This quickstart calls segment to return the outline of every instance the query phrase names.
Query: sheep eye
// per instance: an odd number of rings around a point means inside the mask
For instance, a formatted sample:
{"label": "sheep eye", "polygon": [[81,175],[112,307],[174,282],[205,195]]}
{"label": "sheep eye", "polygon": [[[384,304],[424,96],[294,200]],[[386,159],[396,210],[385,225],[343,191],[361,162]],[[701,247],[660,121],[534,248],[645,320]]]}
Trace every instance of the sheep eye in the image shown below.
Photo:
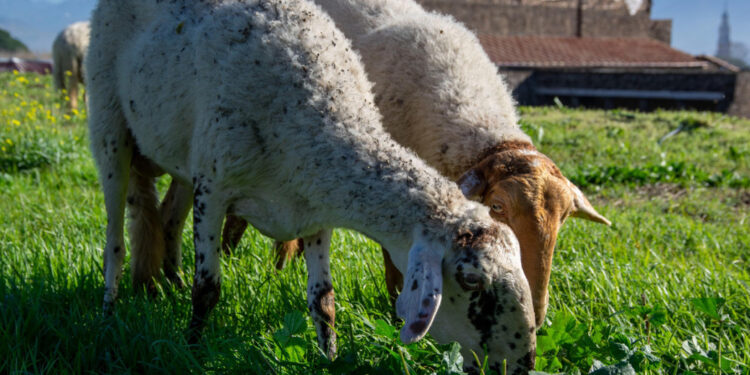
{"label": "sheep eye", "polygon": [[458,280],[462,287],[467,290],[478,290],[482,288],[482,279],[479,275],[471,273],[466,274],[459,274]]}
{"label": "sheep eye", "polygon": [[498,204],[492,204],[491,207],[492,210],[498,213],[502,213],[503,211],[502,206],[501,206]]}

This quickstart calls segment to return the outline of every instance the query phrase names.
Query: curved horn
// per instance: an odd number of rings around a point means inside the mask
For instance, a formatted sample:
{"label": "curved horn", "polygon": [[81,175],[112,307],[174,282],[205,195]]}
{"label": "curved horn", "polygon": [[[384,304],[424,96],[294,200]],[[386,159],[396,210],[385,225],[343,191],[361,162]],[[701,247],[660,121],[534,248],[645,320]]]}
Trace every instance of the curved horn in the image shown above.
{"label": "curved horn", "polygon": [[567,181],[573,193],[573,208],[574,210],[571,214],[571,216],[585,219],[610,226],[611,222],[606,218],[597,212],[579,188],[569,181]]}

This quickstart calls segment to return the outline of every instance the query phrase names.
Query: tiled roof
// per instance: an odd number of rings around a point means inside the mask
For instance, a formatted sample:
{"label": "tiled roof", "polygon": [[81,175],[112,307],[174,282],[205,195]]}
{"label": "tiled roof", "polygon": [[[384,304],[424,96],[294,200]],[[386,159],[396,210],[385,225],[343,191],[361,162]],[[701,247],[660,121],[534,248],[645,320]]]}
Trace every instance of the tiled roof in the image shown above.
{"label": "tiled roof", "polygon": [[591,38],[531,36],[501,36],[484,34],[479,37],[482,45],[492,61],[500,66],[507,67],[577,68],[589,67],[650,68],[707,68],[709,63],[698,59],[691,55],[677,50],[664,43],[646,38]]}

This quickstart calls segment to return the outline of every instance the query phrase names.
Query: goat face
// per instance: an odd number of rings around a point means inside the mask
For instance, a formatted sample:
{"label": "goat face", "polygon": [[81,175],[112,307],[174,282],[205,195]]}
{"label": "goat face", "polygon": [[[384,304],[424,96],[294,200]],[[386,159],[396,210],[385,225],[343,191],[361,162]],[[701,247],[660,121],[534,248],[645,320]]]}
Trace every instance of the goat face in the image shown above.
{"label": "goat face", "polygon": [[597,213],[579,189],[563,176],[555,164],[544,155],[538,152],[528,143],[504,144],[495,152],[486,157],[460,179],[458,183],[467,196],[477,198],[486,206],[491,208],[491,215],[494,219],[510,226],[520,243],[524,273],[529,282],[533,299],[537,326],[541,325],[545,317],[548,299],[547,292],[555,244],[559,229],[568,216],[579,217],[608,225],[609,221]]}

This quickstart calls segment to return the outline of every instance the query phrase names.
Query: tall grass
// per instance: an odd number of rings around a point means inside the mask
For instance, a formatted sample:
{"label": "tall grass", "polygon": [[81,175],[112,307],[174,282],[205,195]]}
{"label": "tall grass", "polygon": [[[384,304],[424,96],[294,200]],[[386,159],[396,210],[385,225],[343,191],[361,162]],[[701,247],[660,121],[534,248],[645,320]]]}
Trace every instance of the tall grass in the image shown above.
{"label": "tall grass", "polygon": [[[102,288],[101,257],[106,219],[96,172],[88,150],[84,111],[67,113],[65,97],[51,91],[49,77],[0,73],[0,356],[0,373],[260,373],[264,374],[373,373],[459,374],[462,361],[455,345],[437,345],[430,339],[406,347],[398,341],[397,322],[386,296],[379,246],[360,234],[338,229],[333,237],[332,270],[336,293],[339,357],[331,363],[319,351],[305,307],[305,267],[300,261],[280,272],[274,271],[270,240],[250,230],[233,256],[222,260],[223,278],[221,300],[210,318],[203,344],[189,348],[183,335],[190,315],[190,289],[174,290],[166,284],[156,300],[133,293],[126,265],[115,316],[101,317]],[[747,217],[750,210],[750,121],[710,113],[593,111],[546,108],[522,108],[523,126],[541,150],[557,161],[564,173],[584,188],[596,207],[615,224],[610,228],[570,218],[561,230],[553,267],[548,318],[538,335],[537,370],[546,372],[679,374],[700,373],[750,373],[750,296],[748,292],[750,244]],[[188,230],[182,235],[187,277],[192,276],[192,234]],[[663,137],[681,126],[681,132]]]}

